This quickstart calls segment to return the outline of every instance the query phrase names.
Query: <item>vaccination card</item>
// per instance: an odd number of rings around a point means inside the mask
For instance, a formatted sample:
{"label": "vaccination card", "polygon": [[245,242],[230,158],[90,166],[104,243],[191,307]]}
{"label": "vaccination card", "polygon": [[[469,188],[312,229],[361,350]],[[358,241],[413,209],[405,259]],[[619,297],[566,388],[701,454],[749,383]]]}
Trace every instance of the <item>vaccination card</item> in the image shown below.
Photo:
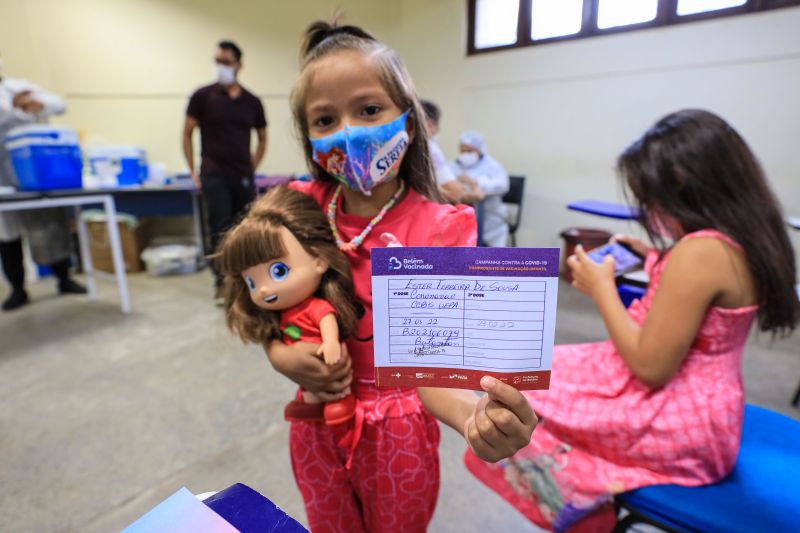
{"label": "vaccination card", "polygon": [[556,315],[559,259],[559,248],[388,247],[371,249],[375,372],[377,386],[386,387],[406,387],[429,386],[481,390],[479,383],[481,376],[491,375],[521,390],[547,389],[549,384]]}

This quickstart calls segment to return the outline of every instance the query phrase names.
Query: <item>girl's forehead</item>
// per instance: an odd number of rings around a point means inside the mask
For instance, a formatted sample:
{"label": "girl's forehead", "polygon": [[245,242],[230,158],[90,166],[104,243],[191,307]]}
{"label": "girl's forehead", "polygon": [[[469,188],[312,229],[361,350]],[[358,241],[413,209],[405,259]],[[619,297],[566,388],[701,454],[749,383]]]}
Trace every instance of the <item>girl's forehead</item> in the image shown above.
{"label": "girl's forehead", "polygon": [[355,100],[389,96],[381,81],[377,70],[366,53],[353,50],[348,50],[330,54],[319,59],[312,65],[306,97],[306,108],[321,104],[347,104]]}

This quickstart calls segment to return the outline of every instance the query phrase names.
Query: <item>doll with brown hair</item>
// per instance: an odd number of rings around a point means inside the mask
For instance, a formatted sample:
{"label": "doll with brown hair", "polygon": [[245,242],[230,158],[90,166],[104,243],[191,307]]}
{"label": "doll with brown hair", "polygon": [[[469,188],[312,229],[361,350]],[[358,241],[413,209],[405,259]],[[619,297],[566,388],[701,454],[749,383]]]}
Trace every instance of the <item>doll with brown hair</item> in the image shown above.
{"label": "doll with brown hair", "polygon": [[[338,363],[342,357],[341,342],[353,333],[358,319],[351,273],[348,262],[337,246],[326,218],[315,201],[303,193],[279,186],[254,203],[243,220],[226,234],[215,257],[224,276],[226,320],[227,326],[245,342],[257,343],[266,346],[277,339],[289,345],[299,342],[320,344],[317,353],[329,366]],[[355,415],[355,397],[351,393],[318,409],[323,401],[316,393],[302,390],[302,401],[295,401],[287,405],[285,415],[288,420],[322,417],[328,425],[343,424]]]}

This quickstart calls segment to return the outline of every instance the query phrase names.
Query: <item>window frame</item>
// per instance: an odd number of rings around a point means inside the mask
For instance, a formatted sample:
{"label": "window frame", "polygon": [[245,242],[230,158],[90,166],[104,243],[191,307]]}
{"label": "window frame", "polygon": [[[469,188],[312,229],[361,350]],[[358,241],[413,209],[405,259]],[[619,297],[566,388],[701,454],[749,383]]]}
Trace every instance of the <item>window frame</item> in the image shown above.
{"label": "window frame", "polygon": [[658,27],[662,27],[765,11],[782,8],[800,6],[800,0],[748,0],[745,5],[682,16],[677,15],[678,0],[658,0],[657,14],[653,20],[641,23],[602,29],[597,28],[597,19],[599,0],[583,0],[583,14],[581,30],[574,34],[535,40],[531,38],[531,0],[519,0],[517,42],[511,44],[485,48],[475,48],[475,39],[477,0],[467,0],[467,56],[566,41],[627,32]]}

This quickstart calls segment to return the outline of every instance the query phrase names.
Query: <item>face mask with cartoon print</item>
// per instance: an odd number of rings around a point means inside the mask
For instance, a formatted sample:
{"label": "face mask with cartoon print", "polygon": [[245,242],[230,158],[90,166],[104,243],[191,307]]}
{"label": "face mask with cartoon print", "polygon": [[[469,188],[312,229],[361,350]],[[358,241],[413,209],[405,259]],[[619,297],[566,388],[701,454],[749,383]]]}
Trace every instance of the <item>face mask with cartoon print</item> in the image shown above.
{"label": "face mask with cartoon print", "polygon": [[409,136],[406,130],[408,112],[405,112],[391,122],[375,126],[346,126],[341,130],[328,136],[316,139],[310,139],[314,161],[318,164],[329,174],[349,188],[370,196],[373,189],[383,183],[390,181],[396,177],[409,144]]}

